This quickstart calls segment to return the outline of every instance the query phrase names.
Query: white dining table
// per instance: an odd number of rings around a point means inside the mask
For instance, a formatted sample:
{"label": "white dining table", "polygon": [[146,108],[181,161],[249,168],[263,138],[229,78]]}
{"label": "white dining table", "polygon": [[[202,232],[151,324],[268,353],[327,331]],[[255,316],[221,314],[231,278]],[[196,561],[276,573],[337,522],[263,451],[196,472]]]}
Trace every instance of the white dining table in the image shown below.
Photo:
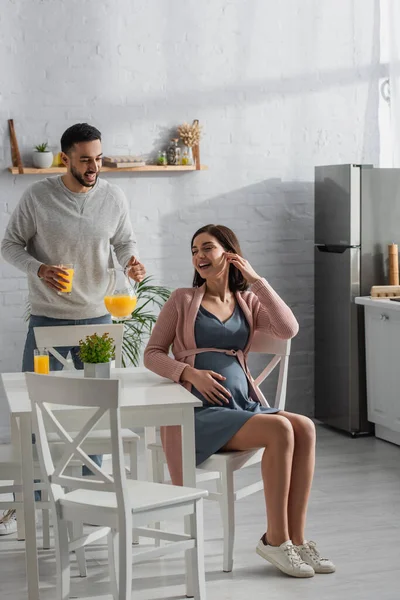
{"label": "white dining table", "polygon": [[[158,376],[143,368],[131,368],[113,368],[110,377],[120,379],[122,391],[121,422],[125,428],[145,427],[145,444],[155,442],[155,428],[164,425],[181,425],[182,435],[183,485],[196,488],[195,463],[194,408],[202,405],[201,401],[180,385]],[[22,486],[24,514],[28,595],[29,600],[40,600],[35,517],[34,486],[34,466],[32,448],[32,434],[31,405],[23,373],[7,373],[1,375],[10,411],[12,444],[21,449],[22,463]],[[83,371],[65,371],[50,373],[60,377],[83,377]],[[150,461],[148,453],[146,460],[150,477]]]}

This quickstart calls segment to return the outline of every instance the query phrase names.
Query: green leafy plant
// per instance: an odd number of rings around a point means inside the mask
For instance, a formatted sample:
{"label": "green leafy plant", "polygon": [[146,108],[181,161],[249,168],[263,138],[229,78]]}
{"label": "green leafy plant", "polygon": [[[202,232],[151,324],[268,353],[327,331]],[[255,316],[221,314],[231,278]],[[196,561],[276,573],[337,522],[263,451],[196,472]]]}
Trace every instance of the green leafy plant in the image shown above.
{"label": "green leafy plant", "polygon": [[115,355],[115,347],[113,338],[110,338],[108,333],[105,333],[101,336],[94,334],[86,337],[85,341],[80,339],[79,346],[79,357],[83,363],[106,363],[112,361]]}
{"label": "green leafy plant", "polygon": [[38,152],[48,152],[49,150],[47,149],[48,145],[48,143],[43,143],[35,146],[35,150]]}
{"label": "green leafy plant", "polygon": [[122,351],[122,362],[124,367],[129,365],[138,366],[140,362],[141,352],[145,341],[150,335],[157,318],[152,309],[157,308],[161,308],[170,296],[171,292],[168,288],[151,284],[152,277],[148,276],[142,282],[137,285],[136,294],[138,302],[130,318],[124,322],[124,335]]}

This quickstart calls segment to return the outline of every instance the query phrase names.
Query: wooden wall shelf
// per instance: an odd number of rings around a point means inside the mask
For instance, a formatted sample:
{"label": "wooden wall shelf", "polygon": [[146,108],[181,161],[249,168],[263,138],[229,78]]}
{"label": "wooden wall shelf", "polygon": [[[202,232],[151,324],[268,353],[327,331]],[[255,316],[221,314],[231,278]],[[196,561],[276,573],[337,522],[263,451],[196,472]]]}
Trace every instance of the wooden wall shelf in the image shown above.
{"label": "wooden wall shelf", "polygon": [[[141,167],[118,168],[106,167],[102,167],[100,171],[109,173],[142,172],[169,172],[170,174],[174,172],[192,172],[198,170],[207,170],[208,166],[201,165],[199,169],[195,165],[191,166],[168,166],[146,165]],[[8,167],[9,172],[15,175],[28,175],[51,174],[61,174],[66,173],[66,168],[62,167],[53,167],[42,169],[39,168],[23,167],[23,173],[20,173],[18,167]]]}

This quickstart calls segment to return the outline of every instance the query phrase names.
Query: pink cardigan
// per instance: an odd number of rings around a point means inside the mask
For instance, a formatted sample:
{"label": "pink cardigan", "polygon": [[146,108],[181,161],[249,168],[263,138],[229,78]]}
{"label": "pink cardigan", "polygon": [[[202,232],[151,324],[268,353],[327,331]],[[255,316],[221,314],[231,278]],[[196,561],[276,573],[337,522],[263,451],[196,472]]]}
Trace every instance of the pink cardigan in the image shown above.
{"label": "pink cardigan", "polygon": [[[180,360],[173,358],[168,355],[171,344],[173,356],[178,356],[186,350],[196,349],[194,326],[197,314],[205,292],[205,284],[199,288],[183,288],[175,290],[162,309],[154,328],[144,354],[144,364],[149,370],[178,383],[186,365],[194,366],[195,355],[190,355]],[[246,359],[255,331],[261,331],[280,339],[290,339],[298,333],[298,324],[291,310],[264,279],[259,279],[252,287],[250,291],[236,293],[236,299],[250,326],[250,336],[243,355]],[[172,481],[176,485],[182,485],[182,471],[180,426],[161,427],[161,437]],[[192,385],[185,383],[185,387],[190,390]],[[250,381],[249,372],[245,369]]]}

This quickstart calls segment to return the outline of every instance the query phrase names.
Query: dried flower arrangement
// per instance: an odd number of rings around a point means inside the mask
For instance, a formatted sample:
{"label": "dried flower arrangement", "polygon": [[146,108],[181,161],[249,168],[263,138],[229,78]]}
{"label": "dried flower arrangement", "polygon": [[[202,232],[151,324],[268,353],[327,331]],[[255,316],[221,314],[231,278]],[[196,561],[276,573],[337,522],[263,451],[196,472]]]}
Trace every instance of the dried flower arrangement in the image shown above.
{"label": "dried flower arrangement", "polygon": [[185,123],[179,126],[178,127],[178,133],[184,145],[191,148],[198,145],[200,141],[201,137],[201,132],[202,128],[197,120],[195,120],[192,125]]}

